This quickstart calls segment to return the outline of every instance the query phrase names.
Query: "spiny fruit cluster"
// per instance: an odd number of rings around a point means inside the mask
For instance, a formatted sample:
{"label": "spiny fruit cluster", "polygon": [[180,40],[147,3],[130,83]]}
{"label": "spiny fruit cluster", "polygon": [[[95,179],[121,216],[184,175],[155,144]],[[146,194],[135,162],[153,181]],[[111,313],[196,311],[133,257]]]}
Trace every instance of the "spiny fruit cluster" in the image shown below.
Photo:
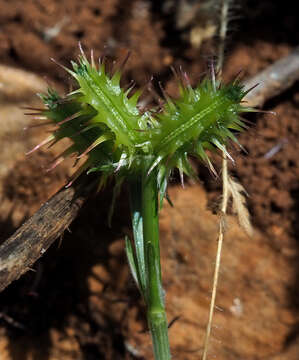
{"label": "spiny fruit cluster", "polygon": [[40,95],[46,107],[38,113],[56,125],[54,133],[36,148],[47,143],[55,143],[63,138],[70,138],[73,144],[58,157],[52,167],[54,167],[66,157],[75,154],[78,159],[87,158],[73,178],[85,171],[101,171],[103,185],[112,173],[120,178],[129,173],[138,172],[145,160],[148,165],[148,173],[156,170],[161,199],[165,194],[168,178],[173,168],[177,167],[181,174],[185,173],[189,176],[194,176],[188,157],[190,155],[198,157],[207,163],[213,169],[212,165],[205,151],[218,148],[223,151],[228,140],[237,141],[233,131],[240,131],[245,127],[238,114],[244,112],[253,110],[240,104],[246,93],[239,81],[224,85],[206,78],[195,88],[191,87],[186,74],[182,73],[179,83],[180,95],[179,99],[172,99],[165,93],[165,103],[162,109],[141,112],[138,107],[138,101],[141,94],[139,90],[130,97],[131,88],[124,90],[120,85],[121,71],[117,70],[111,77],[107,72],[103,61],[97,67],[92,55],[90,63],[82,50],[78,63],[72,62],[72,70],[65,68],[77,82],[78,88],[62,98],[54,90],[49,89],[47,94]]}

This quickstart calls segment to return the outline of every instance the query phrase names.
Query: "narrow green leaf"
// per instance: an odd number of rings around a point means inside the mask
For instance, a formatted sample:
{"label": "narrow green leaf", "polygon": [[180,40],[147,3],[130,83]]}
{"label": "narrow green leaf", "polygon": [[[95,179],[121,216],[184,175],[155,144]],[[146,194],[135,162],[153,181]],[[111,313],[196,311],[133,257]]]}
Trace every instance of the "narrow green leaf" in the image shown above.
{"label": "narrow green leaf", "polygon": [[140,282],[140,289],[143,295],[145,295],[145,292],[147,281],[145,269],[145,261],[143,229],[143,225],[141,195],[141,184],[139,180],[134,181],[130,182],[130,198],[131,212],[132,224],[136,254],[136,259]]}
{"label": "narrow green leaf", "polygon": [[125,239],[125,247],[126,253],[130,268],[133,278],[137,285],[140,290],[141,288],[139,281],[138,270],[136,262],[136,259],[132,245],[132,244],[128,236],[126,236]]}

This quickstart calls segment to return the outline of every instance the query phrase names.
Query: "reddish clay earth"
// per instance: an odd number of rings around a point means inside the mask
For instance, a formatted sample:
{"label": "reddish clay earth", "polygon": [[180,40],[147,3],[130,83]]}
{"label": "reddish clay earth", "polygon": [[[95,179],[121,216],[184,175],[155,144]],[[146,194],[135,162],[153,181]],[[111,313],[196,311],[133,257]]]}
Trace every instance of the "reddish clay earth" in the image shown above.
{"label": "reddish clay earth", "polygon": [[[239,137],[248,154],[233,153],[237,164],[230,169],[250,194],[248,202],[257,234],[249,240],[231,219],[224,252],[218,302],[223,311],[216,313],[210,356],[220,359],[297,359],[299,354],[298,279],[298,244],[296,237],[298,231],[299,127],[298,119],[299,89],[297,84],[286,92],[266,104],[265,109],[274,110],[278,115],[258,115],[250,118],[253,124],[250,130]],[[53,246],[35,266],[36,272],[29,272],[0,295],[0,359],[10,360],[33,359],[151,359],[151,352],[142,303],[129,274],[123,248],[123,238],[130,225],[125,191],[120,198],[111,229],[107,227],[106,216],[112,193],[108,190],[88,203],[59,244]],[[208,38],[213,32],[213,12],[202,12],[195,1],[146,1],[94,0],[0,1],[0,62],[47,76],[49,81],[68,83],[66,73],[50,60],[51,56],[65,65],[78,54],[78,40],[88,49],[94,49],[97,56],[104,53],[111,59],[123,58],[128,49],[132,51],[124,81],[136,80],[138,85],[144,84],[153,75],[162,80],[169,92],[175,93],[175,84],[168,65],[183,65],[195,84],[215,50],[216,41]],[[161,215],[161,239],[163,270],[169,320],[180,317],[169,330],[174,359],[199,359],[207,316],[217,232],[217,217],[207,210],[207,199],[210,208],[214,208],[220,194],[220,183],[212,178],[204,166],[199,165],[199,175],[203,185],[190,185],[185,191],[174,185],[170,192],[176,208],[165,207]],[[23,154],[43,136],[37,131],[24,138],[20,133],[21,125],[15,123],[13,132],[4,132],[7,120],[12,113],[10,108],[1,115],[1,172],[1,242],[5,239],[52,194],[60,187],[71,170],[64,166],[52,173],[44,174],[40,168],[56,155],[43,150],[27,159]],[[243,1],[233,11],[241,18],[231,20],[223,79],[230,80],[242,68],[246,77],[255,74],[291,51],[298,42],[295,9],[268,1]],[[10,76],[8,72],[8,78],[0,80],[6,87],[0,88],[1,109],[10,104],[24,104],[32,101],[32,92],[41,91],[42,85],[32,86],[30,95],[18,94],[18,89],[9,93]],[[198,48],[199,40],[205,35],[208,39]]]}

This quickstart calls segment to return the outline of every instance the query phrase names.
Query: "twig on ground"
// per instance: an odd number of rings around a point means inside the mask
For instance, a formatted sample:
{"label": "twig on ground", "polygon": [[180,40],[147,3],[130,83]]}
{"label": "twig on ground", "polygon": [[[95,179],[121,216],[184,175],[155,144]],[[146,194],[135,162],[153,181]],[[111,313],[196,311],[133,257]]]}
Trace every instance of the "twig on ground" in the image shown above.
{"label": "twig on ground", "polygon": [[261,107],[266,101],[280,94],[284,91],[292,86],[295,82],[299,80],[299,47],[296,47],[289,55],[277,61],[272,65],[267,68],[250,79],[245,82],[246,88],[250,88],[258,84],[260,84],[249,92],[246,97],[249,106],[257,106]]}
{"label": "twig on ground", "polygon": [[[12,281],[16,280],[23,274],[29,270],[32,265],[45,253],[50,246],[65,230],[76,217],[83,204],[90,194],[93,183],[87,183],[87,176],[79,178],[75,186],[68,188],[63,188],[57,193],[47,202],[26,222],[9,238],[0,246],[0,291],[6,288]],[[84,191],[81,190],[85,187]]]}

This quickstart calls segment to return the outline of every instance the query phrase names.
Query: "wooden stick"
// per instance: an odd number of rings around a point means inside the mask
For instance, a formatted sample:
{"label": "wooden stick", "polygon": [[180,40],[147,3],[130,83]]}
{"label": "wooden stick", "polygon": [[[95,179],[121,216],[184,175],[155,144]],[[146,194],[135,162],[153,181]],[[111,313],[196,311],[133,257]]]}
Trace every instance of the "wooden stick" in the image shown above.
{"label": "wooden stick", "polygon": [[[90,195],[95,184],[94,179],[91,181],[89,176],[85,175],[80,177],[76,183],[70,188],[63,188],[57,193],[47,202],[26,222],[9,238],[0,246],[0,291],[6,288],[12,281],[16,280],[23,274],[28,271],[33,264],[40,258],[57,238],[62,235],[65,230],[77,216],[80,209]],[[292,85],[295,81],[299,79],[299,46],[291,54],[275,63],[251,79],[245,82],[246,89],[258,83],[260,84],[245,97],[250,106],[262,106],[264,102],[281,93]]]}
{"label": "wooden stick", "polygon": [[293,85],[299,78],[299,47],[296,47],[289,55],[279,60],[252,78],[246,81],[246,88],[250,88],[258,84],[260,84],[247,94],[246,99],[249,106],[256,106],[261,107],[268,100],[282,93]]}
{"label": "wooden stick", "polygon": [[69,188],[63,188],[48,201],[27,221],[9,238],[0,246],[0,292],[13,281],[18,279],[21,275],[28,271],[34,262],[40,258],[54,241],[60,236],[76,217],[83,204],[90,194],[94,183],[94,177],[92,177],[93,182],[87,182],[87,174],[77,180],[76,184]]}

